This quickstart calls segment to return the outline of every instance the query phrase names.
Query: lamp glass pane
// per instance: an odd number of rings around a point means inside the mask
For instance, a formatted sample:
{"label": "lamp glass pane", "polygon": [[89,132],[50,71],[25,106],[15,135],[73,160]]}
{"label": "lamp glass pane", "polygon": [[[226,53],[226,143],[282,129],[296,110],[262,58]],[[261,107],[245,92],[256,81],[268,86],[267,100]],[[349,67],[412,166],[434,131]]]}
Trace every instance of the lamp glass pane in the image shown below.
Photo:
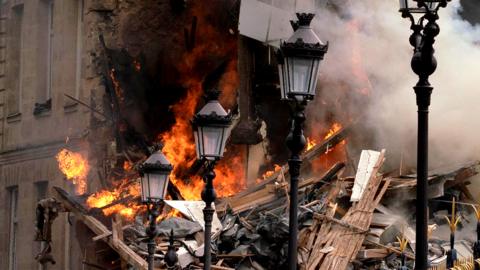
{"label": "lamp glass pane", "polygon": [[145,201],[160,200],[164,199],[166,188],[168,185],[168,175],[163,172],[154,172],[152,173],[146,173],[144,177],[148,180],[142,183],[142,196]]}
{"label": "lamp glass pane", "polygon": [[281,99],[284,100],[288,98],[285,93],[285,86],[286,88],[285,77],[286,77],[284,74],[284,66],[281,64],[279,64],[278,67],[279,80],[280,86],[281,95]]}
{"label": "lamp glass pane", "polygon": [[[197,159],[201,159],[201,157],[203,154],[203,150],[200,148],[202,144],[200,143],[201,139],[201,133],[196,130],[194,132],[194,136],[196,149],[196,153]],[[198,129],[200,129],[199,127]]]}
{"label": "lamp glass pane", "polygon": [[319,70],[320,64],[320,59],[311,59],[311,64],[312,64],[310,80],[309,85],[308,94],[313,96],[317,93],[316,92],[317,81],[320,69]]}
{"label": "lamp glass pane", "polygon": [[223,127],[201,127],[202,133],[201,139],[203,145],[202,145],[204,152],[204,157],[207,159],[212,160],[223,155],[222,149],[221,149],[223,138],[222,139],[223,133]]}
{"label": "lamp glass pane", "polygon": [[289,85],[288,92],[295,95],[304,95],[309,93],[312,86],[311,81],[313,75],[313,71],[314,67],[312,63],[313,59],[309,58],[297,57],[289,57],[285,59],[288,64]]}
{"label": "lamp glass pane", "polygon": [[148,181],[149,183],[149,176],[148,174],[144,174],[141,178],[141,193],[142,201],[144,202],[148,201],[147,198],[150,197],[150,193],[149,186]]}
{"label": "lamp glass pane", "polygon": [[431,10],[435,10],[439,4],[438,2],[426,2],[426,4],[430,11]]}
{"label": "lamp glass pane", "polygon": [[[425,13],[426,11],[424,7],[419,8],[418,5],[417,1],[413,0],[400,0],[400,11],[404,11],[407,10],[412,13]],[[427,1],[424,2],[430,7],[436,7],[436,3],[433,4],[435,5],[431,5],[431,3]]]}
{"label": "lamp glass pane", "polygon": [[230,131],[231,131],[229,127],[225,126],[226,127],[222,127],[221,145],[220,148],[220,156],[223,156],[223,154],[225,150],[226,146],[226,142],[230,135]]}

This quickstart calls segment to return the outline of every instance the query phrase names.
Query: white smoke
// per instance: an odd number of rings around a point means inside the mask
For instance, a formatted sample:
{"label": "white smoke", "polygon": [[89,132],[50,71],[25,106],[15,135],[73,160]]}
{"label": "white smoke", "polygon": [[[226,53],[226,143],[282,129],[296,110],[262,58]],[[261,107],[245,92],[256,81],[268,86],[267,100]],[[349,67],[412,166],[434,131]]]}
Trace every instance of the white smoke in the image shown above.
{"label": "white smoke", "polygon": [[[355,81],[346,57],[350,57],[352,48],[351,30],[349,26],[352,20],[356,21],[359,29],[356,38],[365,71],[369,75],[372,88],[369,104],[364,108],[366,117],[365,124],[371,126],[377,148],[386,148],[390,157],[403,155],[408,158],[410,164],[415,164],[416,146],[416,127],[417,123],[415,94],[412,88],[418,79],[410,67],[412,52],[408,39],[411,33],[409,20],[401,17],[398,11],[398,1],[375,0],[347,1],[337,12],[330,9],[317,9],[315,29],[321,39],[330,41],[330,48],[323,64],[319,84],[332,80]],[[438,62],[438,69],[430,78],[430,82],[434,88],[430,118],[430,160],[431,167],[447,163],[456,163],[480,158],[480,45],[480,27],[471,25],[458,15],[461,8],[459,0],[455,0],[439,12],[441,32],[434,45]],[[336,89],[326,89],[322,86],[321,97],[331,95]]]}

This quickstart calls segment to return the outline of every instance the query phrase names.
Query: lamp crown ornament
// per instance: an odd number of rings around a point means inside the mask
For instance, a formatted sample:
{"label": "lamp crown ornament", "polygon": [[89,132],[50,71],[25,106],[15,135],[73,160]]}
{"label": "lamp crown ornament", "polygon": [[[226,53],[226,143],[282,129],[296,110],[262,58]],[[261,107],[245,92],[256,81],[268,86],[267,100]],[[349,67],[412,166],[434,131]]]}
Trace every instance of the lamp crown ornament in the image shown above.
{"label": "lamp crown ornament", "polygon": [[206,101],[217,100],[218,100],[220,95],[220,91],[218,89],[214,88],[214,89],[209,90],[205,92],[204,97]]}
{"label": "lamp crown ornament", "polygon": [[298,17],[298,22],[299,26],[310,26],[311,22],[313,19],[315,15],[316,14],[308,13],[296,13],[297,19]]}
{"label": "lamp crown ornament", "polygon": [[298,20],[292,20],[291,23],[294,33],[289,39],[281,44],[281,49],[284,55],[287,56],[291,55],[300,56],[313,57],[323,59],[324,54],[328,51],[328,42],[326,43],[322,42],[318,36],[314,32],[310,25],[315,15],[311,13],[296,13]]}
{"label": "lamp crown ornament", "polygon": [[296,31],[299,27],[300,26],[298,21],[296,20],[290,20],[290,23],[293,30]]}

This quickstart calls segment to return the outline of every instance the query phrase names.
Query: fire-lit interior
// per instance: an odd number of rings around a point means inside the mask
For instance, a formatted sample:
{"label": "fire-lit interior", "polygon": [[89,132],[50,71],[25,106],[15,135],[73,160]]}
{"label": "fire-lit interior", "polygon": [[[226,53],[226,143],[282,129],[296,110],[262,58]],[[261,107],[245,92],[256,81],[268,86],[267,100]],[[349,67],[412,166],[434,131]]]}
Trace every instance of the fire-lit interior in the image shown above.
{"label": "fire-lit interior", "polygon": [[[147,144],[159,144],[163,152],[174,168],[170,176],[171,184],[178,190],[180,199],[189,200],[201,200],[200,195],[203,188],[203,181],[200,170],[196,169],[196,158],[191,121],[193,116],[202,104],[204,92],[215,88],[221,90],[220,101],[224,107],[239,115],[239,86],[238,49],[237,35],[232,32],[227,25],[223,25],[214,20],[202,20],[214,12],[195,5],[191,10],[197,33],[194,47],[182,52],[172,51],[169,57],[178,56],[171,69],[163,69],[169,80],[158,84],[163,85],[177,85],[176,97],[168,97],[168,104],[153,102],[162,99],[162,95],[154,89],[145,88],[142,95],[137,95],[128,83],[126,71],[136,76],[144,76],[153,66],[142,57],[129,57],[127,68],[113,64],[107,75],[107,79],[111,80],[114,93],[123,120],[118,123],[116,128],[119,134],[129,134],[133,128],[135,133],[146,130]],[[248,170],[251,165],[249,160],[248,145],[228,143],[223,159],[218,162],[215,168],[216,177],[214,181],[215,190],[219,198],[232,196],[248,187],[248,183],[261,182],[280,170],[282,164],[286,163],[286,149],[283,145],[284,137],[276,134],[278,129],[288,124],[288,120],[276,130],[268,127],[270,121],[276,121],[275,117],[271,119],[265,119],[269,132],[264,140],[269,142],[265,155],[273,157],[262,160],[255,179],[247,179]],[[362,96],[368,95],[371,86],[362,65],[362,60],[355,34],[358,30],[358,23],[353,20],[350,24],[352,35],[351,69],[357,83],[352,87],[330,82],[327,86],[342,89],[333,101],[319,98],[327,117],[310,117],[306,124],[307,151],[322,143],[345,126],[351,124],[351,112],[344,113],[342,102],[352,89]],[[86,201],[88,208],[100,208],[103,214],[107,216],[118,213],[130,220],[140,211],[144,211],[145,207],[139,202],[139,176],[134,165],[147,157],[145,152],[139,160],[120,160],[116,175],[107,178],[111,185],[89,195]],[[62,150],[57,157],[60,169],[76,186],[78,195],[87,191],[88,158],[79,153]],[[335,146],[327,148],[324,154],[310,162],[307,174],[316,175],[320,174],[337,162],[347,160],[345,140]],[[260,92],[250,98],[261,103],[263,99],[271,99],[269,92]],[[144,104],[147,109],[140,110],[156,117],[140,117],[135,104]],[[260,81],[263,64],[272,62],[270,58],[258,66]],[[171,32],[173,39],[189,32]],[[284,111],[285,107],[270,108],[277,112]],[[128,102],[133,96],[137,98],[136,103]],[[277,81],[276,77],[267,76],[268,80]],[[87,167],[86,171],[82,169],[75,167]],[[76,161],[81,157],[82,162]],[[265,107],[258,110],[269,109]]]}

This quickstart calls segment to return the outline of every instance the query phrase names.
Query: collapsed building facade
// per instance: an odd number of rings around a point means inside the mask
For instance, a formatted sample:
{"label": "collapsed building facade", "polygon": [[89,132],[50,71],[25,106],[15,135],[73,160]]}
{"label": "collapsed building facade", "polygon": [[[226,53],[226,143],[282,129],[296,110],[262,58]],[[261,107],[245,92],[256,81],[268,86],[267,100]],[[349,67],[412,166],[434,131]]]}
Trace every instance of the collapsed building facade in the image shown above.
{"label": "collapsed building facade", "polygon": [[[161,148],[175,167],[171,180],[175,189],[169,192],[173,199],[199,200],[203,180],[197,175],[201,169],[196,166],[190,122],[205,93],[216,88],[221,91],[220,102],[237,116],[227,153],[217,172],[216,187],[221,197],[229,197],[279,173],[274,164],[283,164],[287,157],[283,141],[288,132],[288,107],[279,100],[277,66],[273,47],[268,46],[271,36],[265,40],[241,34],[252,29],[239,28],[241,1],[209,1],[208,5],[200,1],[38,0],[8,0],[1,3],[0,34],[3,73],[1,77],[2,112],[0,201],[7,207],[0,208],[0,233],[6,241],[0,243],[0,267],[7,269],[93,269],[107,266],[116,269],[127,269],[125,260],[105,242],[91,239],[99,235],[88,226],[80,213],[61,214],[53,223],[49,253],[56,262],[43,264],[34,258],[48,247],[40,242],[34,242],[35,206],[39,200],[56,195],[51,187],[56,186],[83,199],[90,209],[97,208],[96,217],[110,226],[111,215],[117,215],[127,224],[143,211],[141,204],[129,202],[139,193],[137,188],[128,189],[138,178],[134,165],[143,160],[155,149]],[[318,87],[323,93],[333,88],[341,90],[317,100],[314,107],[322,107],[306,125],[311,149],[317,145],[317,153],[329,152],[308,163],[308,175],[321,175],[340,162],[347,162],[347,175],[355,174],[355,161],[361,149],[375,146],[366,127],[359,125],[362,106],[368,106],[371,85],[353,46],[350,65],[354,83],[331,79]],[[350,1],[326,1],[314,1],[316,9],[329,9],[343,16],[341,7]],[[66,180],[71,165],[82,167],[83,176]],[[229,206],[237,204],[237,213],[250,209],[234,196]],[[355,134],[345,143],[343,131],[346,127]],[[105,201],[105,195],[121,189],[115,198]],[[88,160],[86,165],[75,159],[75,153]],[[329,146],[325,141],[333,135],[337,141]],[[58,164],[67,159],[64,170],[59,170]],[[361,104],[355,108],[346,104]],[[358,27],[352,22],[352,30]],[[468,14],[464,17],[478,18]]]}

